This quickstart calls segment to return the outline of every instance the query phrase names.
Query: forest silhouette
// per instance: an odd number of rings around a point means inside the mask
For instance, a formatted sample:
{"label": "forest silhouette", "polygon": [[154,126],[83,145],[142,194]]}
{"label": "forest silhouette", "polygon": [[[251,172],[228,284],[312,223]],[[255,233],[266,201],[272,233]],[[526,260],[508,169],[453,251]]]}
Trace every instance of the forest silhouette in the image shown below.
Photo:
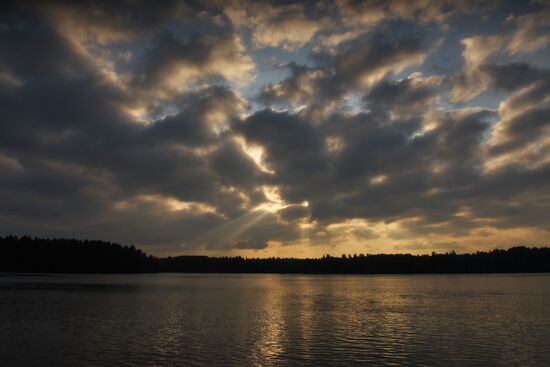
{"label": "forest silhouette", "polygon": [[309,274],[396,274],[481,273],[550,272],[550,247],[532,247],[518,246],[506,250],[498,249],[487,252],[478,252],[470,254],[457,254],[453,251],[445,253],[433,253],[429,255],[395,254],[363,254],[343,255],[339,257],[325,255],[320,258],[264,258],[183,256],[159,258],[147,254],[133,246],[123,246],[114,243],[99,241],[68,239],[44,239],[21,236],[0,237],[0,272],[21,273],[144,273],[167,272],[196,273],[286,273]]}

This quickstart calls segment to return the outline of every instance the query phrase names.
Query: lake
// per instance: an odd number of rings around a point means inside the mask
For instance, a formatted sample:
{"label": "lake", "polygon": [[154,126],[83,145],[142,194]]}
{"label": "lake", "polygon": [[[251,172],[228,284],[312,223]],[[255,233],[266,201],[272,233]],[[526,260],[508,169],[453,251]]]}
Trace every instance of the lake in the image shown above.
{"label": "lake", "polygon": [[252,365],[275,366],[492,366],[550,366],[550,274],[476,275],[395,275],[339,276],[192,274],[149,274],[142,275],[0,275],[0,365],[5,366],[129,366],[168,365],[195,366],[243,366]]}

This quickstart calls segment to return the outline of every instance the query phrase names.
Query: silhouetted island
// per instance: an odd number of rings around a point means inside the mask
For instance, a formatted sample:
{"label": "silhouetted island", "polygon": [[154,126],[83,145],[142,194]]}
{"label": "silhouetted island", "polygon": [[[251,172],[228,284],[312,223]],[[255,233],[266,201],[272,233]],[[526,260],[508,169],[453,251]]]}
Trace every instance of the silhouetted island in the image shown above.
{"label": "silhouetted island", "polygon": [[478,252],[471,254],[457,254],[453,251],[441,254],[435,252],[430,255],[395,254],[364,254],[344,255],[337,257],[326,255],[320,258],[301,259],[297,258],[261,258],[185,256],[158,258],[146,254],[133,246],[124,246],[108,242],[70,239],[43,239],[27,237],[8,236],[0,239],[0,272],[59,273],[142,273],[165,272],[198,273],[290,273],[313,274],[392,274],[483,273],[550,272],[550,248],[517,246],[506,250],[498,249],[487,252]]}
{"label": "silhouetted island", "polygon": [[71,239],[42,239],[26,236],[20,237],[8,236],[0,239],[0,272],[62,273],[146,273],[158,271],[158,259],[148,255],[133,246],[123,246],[109,242]]}

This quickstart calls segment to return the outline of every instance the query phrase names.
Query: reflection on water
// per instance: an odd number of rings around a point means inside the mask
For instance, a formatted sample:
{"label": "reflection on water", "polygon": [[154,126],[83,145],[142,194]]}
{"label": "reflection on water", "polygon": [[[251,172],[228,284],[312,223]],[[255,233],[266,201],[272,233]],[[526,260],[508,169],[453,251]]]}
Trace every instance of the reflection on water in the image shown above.
{"label": "reflection on water", "polygon": [[149,365],[268,365],[280,365],[459,366],[550,366],[550,275],[356,276],[206,275],[152,274],[148,275],[116,275],[0,276],[0,360],[2,366]]}

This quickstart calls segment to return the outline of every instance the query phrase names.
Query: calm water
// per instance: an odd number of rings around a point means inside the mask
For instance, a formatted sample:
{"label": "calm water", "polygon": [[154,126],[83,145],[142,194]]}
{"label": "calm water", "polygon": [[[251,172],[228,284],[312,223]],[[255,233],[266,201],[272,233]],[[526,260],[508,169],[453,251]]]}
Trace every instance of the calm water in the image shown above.
{"label": "calm water", "polygon": [[550,366],[550,275],[351,276],[239,275],[207,275],[154,274],[150,275],[117,275],[0,276],[0,365],[5,366],[161,365],[280,366],[304,365],[433,366]]}

